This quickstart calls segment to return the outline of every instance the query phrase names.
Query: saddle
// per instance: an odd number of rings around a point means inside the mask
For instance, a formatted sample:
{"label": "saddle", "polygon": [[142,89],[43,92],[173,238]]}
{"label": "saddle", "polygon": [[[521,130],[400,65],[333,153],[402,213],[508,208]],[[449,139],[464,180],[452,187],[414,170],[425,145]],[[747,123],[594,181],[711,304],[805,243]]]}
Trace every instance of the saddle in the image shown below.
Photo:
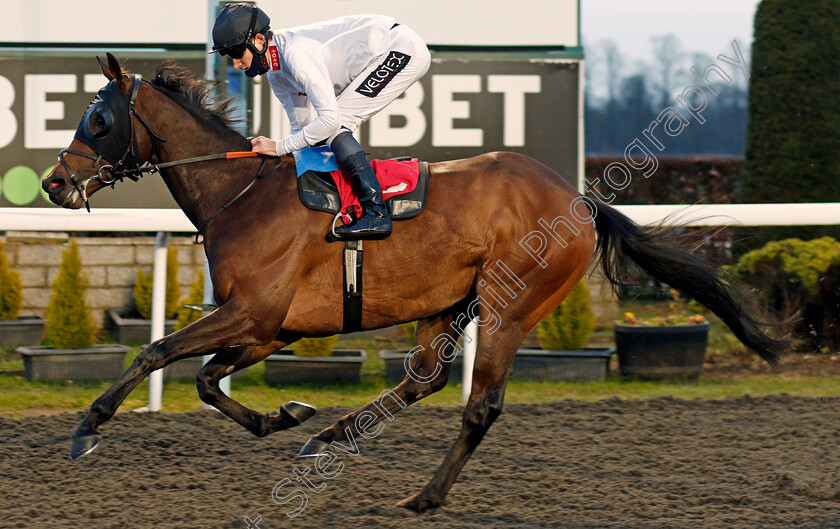
{"label": "saddle", "polygon": [[[341,197],[335,178],[341,178],[338,165],[334,157],[327,147],[315,147],[294,153],[298,177],[298,192],[301,202],[309,209],[336,214],[342,209]],[[399,186],[383,187],[383,195],[386,195],[385,202],[389,214],[393,220],[406,220],[416,217],[424,210],[427,198],[429,174],[427,162],[417,160],[417,179],[416,186],[408,192],[400,193]],[[373,160],[371,163],[381,183],[382,177],[377,169],[399,162],[412,163],[413,158],[403,157],[384,161]]]}
{"label": "saddle", "polygon": [[[344,197],[344,213],[358,207],[358,200],[348,181],[343,176],[333,154],[326,146],[304,149],[293,153],[296,165],[298,192],[301,202],[309,209],[337,214],[341,211]],[[390,160],[372,160],[371,164],[383,190],[383,197],[391,220],[406,220],[418,216],[425,207],[427,196],[429,175],[428,164],[422,161],[407,157]],[[346,241],[343,256],[342,271],[344,287],[343,300],[343,317],[342,334],[360,330],[363,310],[363,241]]]}

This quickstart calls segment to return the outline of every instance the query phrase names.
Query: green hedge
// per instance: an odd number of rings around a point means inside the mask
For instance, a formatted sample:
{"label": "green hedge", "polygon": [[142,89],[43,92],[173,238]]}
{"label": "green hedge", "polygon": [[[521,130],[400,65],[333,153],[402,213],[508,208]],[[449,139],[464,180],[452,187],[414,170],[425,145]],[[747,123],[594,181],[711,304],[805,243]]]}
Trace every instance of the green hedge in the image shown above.
{"label": "green hedge", "polygon": [[612,190],[604,184],[604,171],[612,162],[620,162],[627,165],[623,157],[587,157],[585,163],[585,176],[592,183],[597,179],[602,183],[597,187],[602,194],[614,193],[616,197],[613,204],[690,204],[711,199],[716,203],[733,203],[735,199],[735,191],[745,164],[743,158],[701,157],[689,157],[658,157],[658,168],[654,174],[646,178],[642,171],[629,168],[633,179],[625,189],[617,191]]}
{"label": "green hedge", "polygon": [[[749,115],[745,167],[737,198],[739,203],[808,202],[840,202],[840,72],[840,0],[764,0],[758,7],[755,17],[751,75],[749,91]],[[740,245],[745,249],[755,248],[771,240],[795,237],[809,239],[825,235],[840,237],[840,227],[772,227],[753,231],[753,236]]]}

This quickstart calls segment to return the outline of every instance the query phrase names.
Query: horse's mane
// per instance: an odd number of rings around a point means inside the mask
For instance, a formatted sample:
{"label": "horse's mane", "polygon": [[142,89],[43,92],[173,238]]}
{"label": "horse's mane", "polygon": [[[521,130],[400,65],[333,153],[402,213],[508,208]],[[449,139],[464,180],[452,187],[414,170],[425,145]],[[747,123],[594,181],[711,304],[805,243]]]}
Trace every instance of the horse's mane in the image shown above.
{"label": "horse's mane", "polygon": [[172,60],[166,60],[156,70],[152,85],[162,90],[195,115],[208,121],[216,123],[230,130],[234,130],[233,128],[240,120],[232,116],[232,104],[236,97],[220,99],[215,96],[213,83],[197,78],[189,71],[179,66]]}

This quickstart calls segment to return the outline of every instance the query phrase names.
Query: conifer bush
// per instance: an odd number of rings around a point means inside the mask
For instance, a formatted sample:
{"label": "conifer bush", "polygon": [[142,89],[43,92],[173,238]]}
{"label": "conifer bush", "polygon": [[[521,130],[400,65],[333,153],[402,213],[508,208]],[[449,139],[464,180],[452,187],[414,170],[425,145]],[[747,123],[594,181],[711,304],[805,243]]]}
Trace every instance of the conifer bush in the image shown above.
{"label": "conifer bush", "polygon": [[58,349],[84,349],[92,347],[96,341],[96,329],[91,315],[86,306],[85,292],[89,284],[88,278],[82,271],[82,264],[78,247],[73,239],[63,253],[59,273],[52,285],[51,297],[46,311],[45,340],[48,344]]}
{"label": "conifer bush", "polygon": [[[168,247],[166,268],[167,272],[166,287],[165,319],[175,318],[180,306],[180,294],[178,282],[178,275],[179,267],[177,259],[178,252],[175,246]],[[147,274],[140,268],[135,282],[134,293],[134,301],[138,314],[144,319],[151,319],[152,306],[153,272]]]}
{"label": "conifer bush", "polygon": [[16,320],[22,305],[22,284],[20,276],[18,272],[9,268],[7,257],[4,251],[2,241],[0,241],[0,320]]}
{"label": "conifer bush", "polygon": [[152,290],[153,280],[153,274],[147,274],[143,271],[142,267],[138,267],[138,270],[133,291],[133,298],[137,312],[143,319],[151,319]]}
{"label": "conifer bush", "polygon": [[538,335],[542,348],[548,350],[578,350],[584,347],[595,326],[595,319],[589,298],[589,290],[583,278],[559,307],[558,307],[538,325]]}
{"label": "conifer bush", "polygon": [[[203,316],[203,311],[190,308],[182,305],[177,311],[177,320],[174,329],[179,330],[196,321]],[[204,298],[204,275],[203,270],[199,270],[199,275],[197,279],[191,283],[191,291],[185,303],[187,305],[202,305]]]}

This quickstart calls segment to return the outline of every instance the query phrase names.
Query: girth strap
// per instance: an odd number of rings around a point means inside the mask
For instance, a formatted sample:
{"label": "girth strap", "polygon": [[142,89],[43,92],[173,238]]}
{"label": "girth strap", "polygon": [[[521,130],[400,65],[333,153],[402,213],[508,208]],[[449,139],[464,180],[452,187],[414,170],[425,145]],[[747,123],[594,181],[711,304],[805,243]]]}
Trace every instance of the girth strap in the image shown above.
{"label": "girth strap", "polygon": [[361,240],[345,241],[343,270],[344,269],[343,327],[342,333],[356,332],[361,329],[361,325],[363,305],[363,244]]}

